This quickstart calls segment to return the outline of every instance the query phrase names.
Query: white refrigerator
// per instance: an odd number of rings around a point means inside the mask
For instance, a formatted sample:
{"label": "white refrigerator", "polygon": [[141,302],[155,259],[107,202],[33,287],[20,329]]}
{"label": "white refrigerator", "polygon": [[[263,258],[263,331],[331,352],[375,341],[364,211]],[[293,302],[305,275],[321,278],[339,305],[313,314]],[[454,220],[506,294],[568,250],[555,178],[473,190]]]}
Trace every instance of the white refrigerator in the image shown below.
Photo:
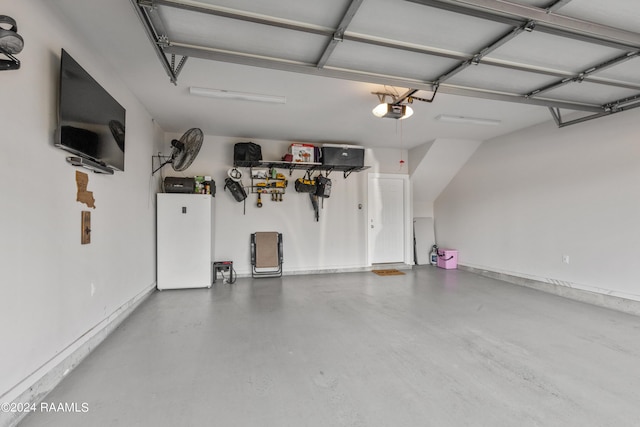
{"label": "white refrigerator", "polygon": [[157,197],[157,289],[177,289],[211,287],[212,281],[212,263],[214,259],[214,229],[213,225],[214,215],[214,198],[210,195],[167,193],[159,193]]}

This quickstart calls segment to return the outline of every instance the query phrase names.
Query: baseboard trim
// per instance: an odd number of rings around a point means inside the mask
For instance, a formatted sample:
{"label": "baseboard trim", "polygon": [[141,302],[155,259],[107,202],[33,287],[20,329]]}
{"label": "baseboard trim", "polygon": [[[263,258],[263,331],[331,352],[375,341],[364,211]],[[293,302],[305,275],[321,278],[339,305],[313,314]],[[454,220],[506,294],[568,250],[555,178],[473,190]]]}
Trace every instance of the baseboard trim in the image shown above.
{"label": "baseboard trim", "polygon": [[640,316],[640,301],[624,298],[617,296],[600,293],[563,285],[551,283],[490,270],[483,268],[479,268],[458,264],[458,269],[466,271],[483,276],[534,289],[549,293],[570,299],[638,316]]}
{"label": "baseboard trim", "polygon": [[[110,315],[89,330],[57,355],[11,389],[0,398],[0,402],[10,402],[22,405],[38,405],[64,378],[68,374],[125,320],[156,288],[155,282],[118,308]],[[28,413],[18,413],[0,412],[0,427],[15,427]]]}
{"label": "baseboard trim", "polygon": [[[334,267],[336,268],[330,267],[320,269],[308,270],[284,270],[282,275],[287,276],[321,274],[348,273],[361,272],[369,272],[373,270],[382,268],[387,269],[410,270],[413,268],[414,264],[398,263],[390,263],[388,264],[376,264],[372,266]],[[250,271],[242,271],[236,273],[236,278],[251,278],[252,276]]]}

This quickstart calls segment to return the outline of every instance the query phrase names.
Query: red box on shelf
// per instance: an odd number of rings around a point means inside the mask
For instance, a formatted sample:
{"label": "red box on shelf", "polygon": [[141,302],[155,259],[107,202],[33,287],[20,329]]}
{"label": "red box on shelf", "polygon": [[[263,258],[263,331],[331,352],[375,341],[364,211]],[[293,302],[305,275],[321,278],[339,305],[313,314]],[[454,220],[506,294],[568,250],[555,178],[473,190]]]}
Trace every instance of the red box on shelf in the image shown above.
{"label": "red box on shelf", "polygon": [[289,151],[292,156],[292,161],[295,162],[307,163],[311,163],[315,161],[314,152],[315,148],[314,145],[310,144],[295,143],[290,145]]}

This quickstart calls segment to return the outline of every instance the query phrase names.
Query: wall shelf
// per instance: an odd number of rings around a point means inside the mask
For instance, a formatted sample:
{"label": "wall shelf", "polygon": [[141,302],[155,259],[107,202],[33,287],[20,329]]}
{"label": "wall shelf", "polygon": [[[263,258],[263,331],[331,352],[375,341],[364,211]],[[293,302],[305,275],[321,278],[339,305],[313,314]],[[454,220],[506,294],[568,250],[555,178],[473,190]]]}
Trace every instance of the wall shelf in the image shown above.
{"label": "wall shelf", "polygon": [[344,179],[354,172],[358,172],[371,168],[368,166],[357,167],[341,165],[329,165],[318,163],[288,162],[278,161],[261,161],[257,162],[235,162],[234,167],[266,168],[285,169],[289,170],[291,176],[294,170],[302,170],[308,173],[312,173],[316,171],[326,172],[327,177],[331,172],[336,171],[343,172]]}

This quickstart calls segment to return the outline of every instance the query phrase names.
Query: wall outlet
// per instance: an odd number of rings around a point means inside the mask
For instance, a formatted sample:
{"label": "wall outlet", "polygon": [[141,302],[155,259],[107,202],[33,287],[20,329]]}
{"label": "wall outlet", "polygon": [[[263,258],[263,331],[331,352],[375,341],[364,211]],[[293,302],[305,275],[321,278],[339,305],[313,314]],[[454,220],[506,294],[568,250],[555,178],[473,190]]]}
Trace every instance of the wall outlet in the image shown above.
{"label": "wall outlet", "polygon": [[566,264],[569,264],[570,260],[569,255],[563,255],[562,258],[562,262]]}

